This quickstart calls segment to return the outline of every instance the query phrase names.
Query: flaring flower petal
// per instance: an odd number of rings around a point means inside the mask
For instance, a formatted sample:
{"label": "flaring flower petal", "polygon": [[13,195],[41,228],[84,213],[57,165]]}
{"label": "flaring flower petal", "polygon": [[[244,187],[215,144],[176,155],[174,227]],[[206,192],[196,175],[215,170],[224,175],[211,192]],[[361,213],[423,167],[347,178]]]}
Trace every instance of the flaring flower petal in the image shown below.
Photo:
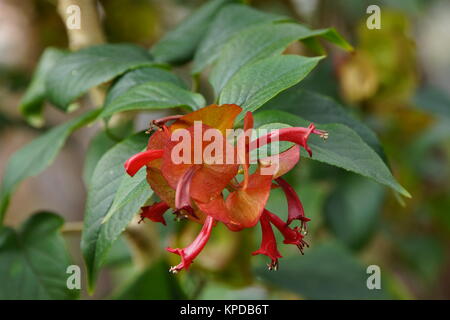
{"label": "flaring flower petal", "polygon": [[150,206],[146,206],[141,208],[142,212],[141,213],[141,221],[142,221],[146,218],[147,218],[154,222],[159,222],[163,224],[164,225],[166,225],[166,222],[163,216],[164,214],[170,207],[168,204],[163,201],[159,201],[161,202],[157,202]]}
{"label": "flaring flower petal", "polygon": [[254,255],[262,254],[267,256],[271,259],[271,263],[268,266],[270,270],[277,270],[278,266],[278,259],[282,257],[277,248],[276,239],[271,226],[270,221],[267,215],[263,214],[261,217],[260,222],[262,233],[262,238],[260,247],[261,248],[251,254]]}
{"label": "flaring flower petal", "polygon": [[240,187],[236,190],[230,193],[226,199],[220,196],[206,203],[197,202],[199,209],[205,213],[226,224],[231,230],[236,231],[256,225],[260,218],[270,193],[272,182],[272,176],[268,175],[263,175],[257,170],[254,174],[250,175],[248,184],[246,189]]}
{"label": "flaring flower petal", "polygon": [[189,270],[188,269],[193,261],[203,249],[210,237],[212,229],[214,225],[214,220],[212,217],[208,216],[205,221],[201,230],[199,234],[196,238],[190,245],[183,249],[177,248],[175,249],[171,248],[167,248],[168,251],[177,254],[181,256],[181,263],[171,268],[170,272],[176,273],[183,269]]}
{"label": "flaring flower petal", "polygon": [[[198,167],[192,179],[190,191],[192,198],[200,202],[207,202],[218,196],[229,183],[233,177],[237,174],[239,165],[232,163],[215,163],[209,159],[199,159],[201,163],[195,165],[195,152],[199,150],[203,156],[205,148],[210,144],[215,142],[201,141],[197,141],[198,146],[194,140],[199,133],[203,138],[203,133],[207,130],[216,130],[205,125],[202,125],[199,132],[196,133],[194,125],[188,128],[186,133],[190,135],[190,159],[189,163],[174,163],[173,159],[175,151],[174,148],[178,148],[179,141],[168,141],[164,149],[164,154],[161,167],[161,170],[165,178],[171,187],[176,189],[181,178],[192,166]],[[221,150],[216,150],[218,153],[218,158],[226,162],[222,156],[225,156],[227,150],[234,149],[224,137],[219,143]]]}
{"label": "flaring flower petal", "polygon": [[284,244],[292,244],[297,246],[303,255],[303,248],[308,245],[303,239],[304,237],[298,229],[299,228],[290,228],[287,223],[280,219],[278,216],[267,210],[264,210],[263,217],[267,217],[270,221],[282,234],[284,238]]}
{"label": "flaring flower petal", "polygon": [[290,224],[294,220],[301,220],[302,229],[306,226],[306,222],[310,221],[310,219],[306,217],[303,206],[297,194],[290,184],[280,177],[275,180],[280,186],[285,194],[287,200],[288,206],[288,215],[287,224]]}
{"label": "flaring flower petal", "polygon": [[[174,211],[178,211],[175,205],[175,199],[176,191],[168,185],[160,170],[152,167],[147,167],[147,181],[152,189],[158,196],[162,200],[168,204]],[[194,202],[192,207],[194,211],[194,214],[187,215],[187,218],[193,221],[201,223],[205,220],[205,214],[199,210]]]}
{"label": "flaring flower petal", "polygon": [[225,138],[226,134],[226,130],[233,128],[234,121],[236,117],[242,110],[242,108],[234,104],[230,104],[218,105],[213,104],[200,109],[195,111],[191,113],[187,114],[178,120],[170,126],[170,130],[173,131],[179,128],[187,128],[193,125],[195,121],[201,121],[203,124],[216,129],[220,131]]}

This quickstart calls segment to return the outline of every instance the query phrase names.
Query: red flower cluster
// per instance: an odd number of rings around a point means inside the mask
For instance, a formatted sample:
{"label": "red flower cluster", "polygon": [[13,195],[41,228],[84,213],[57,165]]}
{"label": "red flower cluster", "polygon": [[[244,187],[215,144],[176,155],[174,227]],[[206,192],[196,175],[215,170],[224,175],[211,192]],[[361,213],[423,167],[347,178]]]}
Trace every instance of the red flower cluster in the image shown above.
{"label": "red flower cluster", "polygon": [[[230,230],[235,231],[253,227],[260,221],[262,232],[262,242],[260,248],[252,254],[263,254],[272,259],[268,269],[276,269],[280,257],[272,227],[276,227],[284,237],[284,244],[295,244],[302,253],[306,243],[303,239],[302,231],[306,229],[306,224],[309,220],[305,215],[301,202],[294,190],[281,176],[293,168],[300,158],[300,145],[311,155],[311,151],[307,143],[310,134],[317,134],[326,139],[326,132],[316,129],[312,123],[308,128],[297,127],[280,129],[253,140],[249,138],[253,129],[253,115],[248,111],[244,121],[244,134],[238,138],[238,144],[244,143],[244,152],[238,150],[227,141],[227,129],[232,129],[235,118],[243,110],[237,105],[211,105],[183,116],[173,116],[152,122],[158,129],[150,137],[146,151],[136,154],[125,163],[125,170],[132,176],[145,165],[147,169],[147,180],[150,186],[162,201],[142,208],[141,217],[165,224],[164,214],[170,207],[176,215],[203,224],[203,228],[197,237],[188,247],[181,249],[166,249],[181,256],[181,263],[170,269],[175,273],[183,269],[187,269],[204,247],[209,239],[212,229],[218,221],[224,223]],[[233,150],[241,161],[234,161],[230,163],[216,163],[204,157],[201,162],[187,163],[173,162],[172,155],[178,143],[174,137],[179,129],[184,129],[194,136],[194,123],[201,122],[201,130],[216,130],[224,139],[223,147],[220,151],[225,154],[228,150]],[[279,154],[274,167],[272,162],[274,156],[258,159],[255,171],[250,174],[250,151],[276,140],[296,143],[293,147]],[[265,208],[271,189],[280,187],[285,192],[288,205],[288,217],[286,222]],[[199,144],[191,140],[192,146],[191,150],[192,154],[206,150],[210,143],[203,141]],[[300,226],[292,228],[290,224],[295,220],[300,220]],[[261,172],[268,167],[272,168],[269,174]],[[237,176],[243,174],[242,182],[238,182]],[[165,125],[170,121],[175,121],[170,125]],[[225,196],[225,189],[229,194]]]}

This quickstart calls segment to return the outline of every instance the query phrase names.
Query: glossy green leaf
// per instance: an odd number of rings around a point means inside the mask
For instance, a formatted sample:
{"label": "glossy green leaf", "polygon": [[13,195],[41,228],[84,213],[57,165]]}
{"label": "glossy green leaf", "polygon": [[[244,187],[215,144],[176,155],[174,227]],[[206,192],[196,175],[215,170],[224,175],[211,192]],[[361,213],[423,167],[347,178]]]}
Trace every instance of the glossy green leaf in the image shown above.
{"label": "glossy green leaf", "polygon": [[100,131],[93,137],[89,144],[85,157],[84,165],[83,170],[83,180],[85,185],[89,185],[94,171],[97,164],[103,155],[105,153],[117,143],[117,141],[111,138],[111,136],[105,131]]}
{"label": "glossy green leaf", "polygon": [[264,58],[280,54],[292,43],[296,41],[319,36],[326,36],[331,34],[337,34],[334,37],[328,36],[329,40],[338,37],[342,41],[332,41],[347,49],[351,47],[332,29],[311,30],[299,24],[293,23],[269,23],[254,26],[246,29],[233,38],[222,48],[220,56],[211,72],[209,79],[217,96],[236,73],[246,65]]}
{"label": "glossy green leaf", "polygon": [[[153,193],[146,180],[146,170],[141,170],[133,177],[124,175],[115,195],[114,200],[111,206],[102,222],[105,228],[112,224],[116,227],[119,219],[125,221],[119,226],[120,230],[117,232],[121,233],[138,209],[150,198]],[[132,209],[128,213],[126,212],[131,207]],[[111,240],[114,241],[115,237]]]}
{"label": "glossy green leaf", "polygon": [[[340,124],[324,124],[316,127],[329,133],[329,138],[325,141],[316,135],[312,135],[308,141],[313,153],[312,159],[345,169],[363,176],[374,180],[379,183],[389,187],[406,197],[411,197],[409,193],[396,181],[389,169],[384,162],[376,152],[364,142],[358,134],[347,126]],[[255,127],[270,123],[282,123],[297,127],[307,127],[310,122],[292,114],[283,111],[267,110],[255,114]],[[307,153],[302,150],[302,155],[307,157]]]}
{"label": "glossy green leaf", "polygon": [[205,105],[205,101],[202,95],[181,88],[174,84],[166,82],[148,82],[134,87],[124,93],[105,107],[101,116],[106,117],[118,112],[134,110],[142,110],[161,109],[177,107],[186,107],[191,110],[195,110],[204,106]]}
{"label": "glossy green leaf", "polygon": [[36,127],[40,127],[44,124],[44,120],[42,117],[43,104],[46,97],[46,85],[45,87],[46,78],[50,70],[52,70],[61,58],[67,55],[67,51],[65,51],[50,47],[43,52],[35,71],[31,82],[21,101],[19,108],[22,113],[30,124]]}
{"label": "glossy green leaf", "polygon": [[276,272],[268,272],[266,268],[257,269],[257,274],[265,281],[276,287],[294,292],[303,297],[310,299],[387,299],[388,297],[381,284],[381,289],[368,290],[367,285],[367,278],[371,275],[366,273],[366,266],[362,265],[348,250],[336,244],[327,243],[321,245],[313,244],[311,248],[306,250],[305,255],[292,256],[280,259],[280,269]]}
{"label": "glossy green leaf", "polygon": [[323,95],[293,87],[280,94],[269,101],[264,105],[264,109],[273,109],[286,111],[294,114],[306,120],[321,124],[338,123],[344,124],[352,129],[370,146],[384,159],[386,159],[383,149],[375,133],[363,123],[351,115],[340,105],[334,100]]}
{"label": "glossy green leaf", "polygon": [[31,299],[35,300],[64,299],[76,299],[80,293],[78,289],[69,290],[66,283],[70,275],[66,271],[72,263],[66,248],[65,243],[59,232],[64,222],[62,218],[54,214],[44,212],[33,215],[17,231],[7,227],[0,228],[0,299]]}
{"label": "glossy green leaf", "polygon": [[173,73],[163,69],[154,67],[145,67],[130,71],[125,74],[121,77],[113,84],[109,90],[105,100],[105,105],[109,104],[118,97],[133,87],[143,83],[156,81],[157,82],[169,82],[177,85],[182,88],[187,89],[186,84],[178,77]]}
{"label": "glossy green leaf", "polygon": [[203,38],[209,27],[211,22],[222,7],[228,3],[237,2],[237,0],[210,0],[183,21],[173,30],[169,32],[158,42],[154,45],[151,51],[157,61],[166,62],[172,64],[180,64],[189,61],[193,56],[197,47]]}
{"label": "glossy green leaf", "polygon": [[380,185],[370,180],[355,175],[351,175],[339,180],[334,191],[326,201],[324,211],[327,224],[336,237],[352,249],[361,249],[370,239],[379,221],[379,216],[383,202],[384,196],[384,188]]}
{"label": "glossy green leaf", "polygon": [[0,221],[1,223],[8,205],[11,194],[20,182],[28,177],[36,175],[40,173],[50,165],[67,139],[73,131],[95,120],[99,114],[99,110],[92,110],[80,116],[50,130],[37,138],[16,152],[9,160],[5,170],[5,174],[2,181],[0,192]]}
{"label": "glossy green leaf", "polygon": [[[87,268],[89,288],[93,288],[100,268],[104,262],[111,245],[120,235],[132,218],[151,195],[151,191],[147,184],[144,187],[145,169],[132,179],[127,176],[123,167],[124,162],[132,155],[141,151],[147,142],[148,136],[140,133],[121,142],[105,153],[98,163],[94,171],[88,191],[81,245]],[[109,220],[105,219],[109,212]]]}
{"label": "glossy green leaf", "polygon": [[250,26],[263,23],[286,20],[289,18],[264,12],[254,9],[249,6],[241,4],[231,4],[226,6],[218,13],[205,37],[201,43],[195,54],[192,70],[194,74],[198,73],[213,62],[218,58],[224,45],[234,36],[240,31]]}
{"label": "glossy green leaf", "polygon": [[176,277],[174,277],[168,272],[169,266],[163,261],[157,261],[133,279],[117,294],[112,298],[120,300],[168,300],[187,299],[179,284]]}
{"label": "glossy green leaf", "polygon": [[83,95],[91,88],[111,80],[129,70],[145,66],[150,66],[154,64],[151,57],[145,49],[129,44],[104,44],[91,47],[72,53],[61,59],[57,65],[52,69],[48,75],[46,83],[49,100],[58,107],[66,111],[72,102]]}
{"label": "glossy green leaf", "polygon": [[226,104],[224,103],[237,104],[243,108],[243,112],[238,116],[236,121],[241,120],[247,111],[255,111],[264,104],[282,91],[300,82],[317,64],[322,57],[311,58],[293,55],[282,55],[264,59],[244,67],[237,73],[233,77],[224,88],[219,98],[219,104]]}

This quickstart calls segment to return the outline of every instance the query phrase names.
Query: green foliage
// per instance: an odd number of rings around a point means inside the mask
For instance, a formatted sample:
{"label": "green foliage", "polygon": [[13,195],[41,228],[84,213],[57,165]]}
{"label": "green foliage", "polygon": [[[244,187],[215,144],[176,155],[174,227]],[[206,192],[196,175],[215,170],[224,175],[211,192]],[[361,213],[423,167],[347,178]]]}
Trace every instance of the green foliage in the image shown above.
{"label": "green foliage", "polygon": [[259,11],[245,5],[237,4],[231,4],[224,7],[217,15],[216,19],[212,22],[210,27],[202,42],[201,42],[196,51],[193,63],[192,72],[197,73],[201,72],[204,68],[214,62],[219,56],[225,44],[229,42],[230,39],[238,34],[242,30],[253,25],[271,22],[287,20],[287,18],[280,16]]}
{"label": "green foliage", "polygon": [[[85,212],[84,226],[81,245],[87,268],[89,288],[93,289],[99,271],[113,242],[117,239],[139,209],[150,197],[152,193],[148,186],[143,187],[145,180],[145,169],[132,179],[126,175],[123,164],[130,156],[142,150],[147,140],[147,135],[139,133],[119,143],[103,155],[95,169],[88,188],[88,195]],[[108,215],[108,219],[104,218]]]}
{"label": "green foliage", "polygon": [[45,82],[48,74],[57,64],[60,59],[69,53],[65,51],[50,47],[46,49],[42,55],[34,73],[33,78],[29,86],[22,99],[19,107],[21,112],[30,124],[34,126],[39,127],[44,124],[44,120],[42,117],[43,104],[45,100],[47,93]]}
{"label": "green foliage", "polygon": [[[246,112],[265,109],[255,114],[255,127],[270,129],[297,126],[306,127],[312,122],[330,134],[327,142],[312,134],[309,141],[313,154],[312,159],[351,172],[341,170],[326,181],[335,189],[324,187],[317,180],[304,187],[302,178],[310,173],[301,171],[302,179],[291,185],[299,189],[306,208],[314,207],[313,233],[322,227],[322,219],[333,236],[333,244],[313,244],[304,257],[290,256],[280,261],[280,272],[271,273],[258,269],[257,274],[269,287],[290,291],[302,297],[314,299],[374,299],[390,297],[384,290],[368,290],[366,286],[367,270],[347,249],[359,249],[366,245],[377,225],[387,186],[407,197],[409,193],[397,182],[389,169],[384,151],[374,131],[334,100],[317,92],[330,92],[337,95],[337,82],[331,75],[336,69],[329,64],[325,71],[305,86],[303,81],[325,56],[311,57],[282,53],[299,40],[312,52],[324,55],[320,40],[325,40],[347,51],[353,49],[333,28],[313,30],[284,16],[262,12],[233,0],[210,0],[148,50],[131,44],[108,44],[93,46],[70,54],[51,47],[44,52],[28,89],[20,104],[20,110],[31,125],[42,125],[42,104],[47,99],[64,112],[71,111],[71,104],[98,85],[107,92],[105,100],[99,107],[50,130],[14,154],[7,164],[0,191],[0,219],[2,223],[12,193],[18,184],[28,177],[37,175],[49,166],[74,130],[98,120],[105,121],[105,126],[91,140],[85,157],[83,177],[87,190],[81,248],[86,265],[89,291],[93,291],[101,268],[107,265],[109,260],[128,261],[127,247],[118,241],[131,220],[153,195],[146,180],[146,170],[142,169],[131,179],[122,166],[129,157],[145,148],[149,137],[141,133],[133,134],[132,113],[127,113],[127,123],[118,125],[109,120],[113,115],[128,111],[143,112],[177,108],[189,112],[204,107],[207,99],[212,98],[219,104],[238,104],[244,109],[234,123],[239,127]],[[73,299],[80,293],[67,289],[65,268],[71,263],[59,231],[64,221],[49,213],[33,215],[18,231],[5,227],[0,228],[0,298],[35,299]],[[165,260],[159,260],[152,264],[113,295],[117,299],[184,299],[187,295],[180,289],[177,277],[169,276]],[[402,253],[420,273],[431,279],[442,263],[442,249],[432,239],[420,238],[405,242],[399,241]],[[448,137],[448,125],[443,120],[429,130],[429,134],[419,138],[411,156],[415,169],[434,143]],[[448,98],[434,90],[424,89],[415,97],[415,104],[434,114],[448,116]],[[251,280],[244,265],[249,257],[235,256],[227,271],[215,271],[216,279],[235,278],[226,284]],[[268,205],[282,213],[287,211],[285,197],[278,188]],[[206,94],[193,92],[175,72],[185,76],[193,75],[194,89]],[[213,93],[198,85],[203,78],[209,80]],[[122,245],[116,258],[108,256],[117,243]],[[192,61],[191,70],[170,68]],[[223,287],[215,294],[239,294]],[[172,229],[182,231],[184,226],[168,221]],[[230,239],[216,232],[220,245]],[[416,256],[415,249],[421,247],[426,252]],[[297,179],[298,171],[292,171],[290,178]],[[289,147],[291,143],[282,143],[281,151]],[[257,296],[266,297],[266,290],[258,292]],[[227,236],[234,237],[226,228],[221,225]],[[199,72],[210,71],[201,78]],[[324,217],[318,213],[323,205]],[[326,172],[332,167],[320,166]],[[302,157],[309,158],[303,149]]]}
{"label": "green foliage", "polygon": [[89,185],[94,172],[96,166],[98,162],[104,154],[107,151],[117,143],[117,141],[113,139],[107,131],[99,131],[91,140],[86,153],[84,165],[83,170],[83,180],[85,185]]}
{"label": "green foliage", "polygon": [[384,190],[382,186],[370,180],[354,176],[343,177],[339,181],[339,185],[335,186],[335,190],[331,194],[325,203],[324,212],[327,223],[330,229],[338,239],[351,248],[360,249],[368,242],[379,222],[379,214],[384,197]]}
{"label": "green foliage", "polygon": [[0,299],[75,299],[79,294],[79,290],[69,290],[66,285],[66,279],[70,276],[66,272],[67,267],[72,264],[65,246],[64,240],[60,234],[60,229],[64,222],[62,218],[52,213],[42,212],[32,216],[16,231],[7,227],[0,227]]}
{"label": "green foliage", "polygon": [[357,259],[353,257],[349,251],[339,245],[330,243],[323,244],[314,244],[314,248],[308,250],[308,254],[300,258],[296,257],[288,257],[284,258],[278,272],[269,272],[262,268],[257,270],[257,274],[265,281],[277,287],[285,289],[294,292],[303,297],[311,299],[384,299],[388,298],[387,293],[382,290],[368,290],[366,283],[368,275],[364,266],[359,263]]}
{"label": "green foliage", "polygon": [[139,68],[128,72],[119,78],[111,87],[108,91],[105,101],[104,105],[108,105],[114,100],[132,88],[140,84],[148,82],[168,82],[176,85],[183,89],[187,89],[186,84],[178,77],[173,73],[167,70],[155,67],[146,67],[142,68]]}
{"label": "green foliage", "polygon": [[282,55],[264,59],[244,67],[232,78],[223,89],[219,98],[219,104],[230,103],[234,103],[239,105],[243,108],[243,112],[237,117],[236,121],[242,120],[246,111],[254,111],[282,91],[294,85],[302,80],[317,64],[322,57],[316,58],[309,58],[300,56],[288,55]]}
{"label": "green foliage", "polygon": [[[329,137],[326,141],[322,141],[318,136],[312,135],[308,141],[313,153],[312,159],[345,169],[372,179],[391,188],[406,197],[410,197],[409,193],[396,181],[386,165],[376,152],[365,143],[353,130],[346,126],[341,124],[337,123],[333,124],[317,125],[319,129],[329,132]],[[267,110],[255,114],[255,127],[270,123],[284,123],[293,126],[298,126],[307,127],[309,122],[292,114],[283,111],[273,110]],[[307,156],[303,149],[302,154]]]}
{"label": "green foliage", "polygon": [[8,205],[11,194],[19,183],[28,177],[38,175],[51,164],[71,133],[77,129],[95,120],[100,110],[94,110],[86,113],[48,131],[19,150],[11,157],[7,164],[4,177],[1,184],[0,195],[0,224],[2,221]]}
{"label": "green foliage", "polygon": [[207,31],[211,22],[222,7],[228,3],[236,2],[239,0],[213,0],[208,2],[200,8],[189,17],[180,23],[175,29],[168,33],[156,44],[152,47],[151,52],[157,61],[175,64],[181,64],[191,59],[194,55],[198,45]]}
{"label": "green foliage", "polygon": [[338,123],[343,124],[352,129],[385,160],[386,157],[381,145],[375,133],[366,125],[351,115],[338,103],[334,100],[326,96],[314,92],[294,87],[283,92],[269,101],[264,105],[264,109],[273,109],[286,111],[294,114],[306,120],[322,124]]}
{"label": "green foliage", "polygon": [[168,267],[167,263],[161,260],[154,263],[149,267],[137,276],[124,288],[112,298],[119,300],[171,300],[186,299],[186,297],[179,285],[176,277],[172,277],[167,271]]}
{"label": "green foliage", "polygon": [[443,92],[443,91],[433,87],[427,87],[419,90],[414,98],[414,103],[417,107],[434,115],[439,116],[450,117],[450,99],[448,95]]}
{"label": "green foliage", "polygon": [[202,107],[206,104],[203,96],[181,88],[178,86],[168,82],[148,82],[133,87],[105,106],[101,115],[103,117],[112,116],[114,113],[133,110],[141,110],[164,109],[178,107],[186,107],[191,111]]}
{"label": "green foliage", "polygon": [[63,57],[47,76],[46,86],[49,100],[56,106],[65,111],[69,110],[69,105],[75,100],[83,95],[91,88],[111,80],[129,70],[145,66],[150,66],[155,64],[152,58],[145,49],[129,44],[105,44],[91,47],[81,50]]}
{"label": "green foliage", "polygon": [[[329,34],[334,32],[330,29],[320,30],[311,30],[299,24],[293,23],[272,23],[268,24],[260,24],[246,29],[242,31],[236,36],[229,40],[223,47],[209,78],[217,96],[238,71],[245,66],[261,59],[280,54],[292,43],[295,41]],[[339,45],[347,49],[351,47],[346,42],[339,37],[329,37],[328,39]]]}

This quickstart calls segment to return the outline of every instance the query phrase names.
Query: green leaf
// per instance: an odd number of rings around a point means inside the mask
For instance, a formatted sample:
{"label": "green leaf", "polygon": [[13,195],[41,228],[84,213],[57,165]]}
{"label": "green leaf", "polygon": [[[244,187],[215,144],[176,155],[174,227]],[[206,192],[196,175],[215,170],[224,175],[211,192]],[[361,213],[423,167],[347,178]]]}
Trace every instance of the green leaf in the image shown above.
{"label": "green leaf", "polygon": [[[319,36],[325,36],[336,31],[332,29],[311,30],[299,24],[293,23],[269,23],[267,24],[261,24],[248,28],[244,30],[234,37],[221,49],[221,53],[211,73],[209,79],[217,96],[237,72],[246,65],[261,59],[280,54],[292,43],[296,41]],[[346,42],[343,40],[340,42],[334,42],[347,48]]]}
{"label": "green leaf", "polygon": [[191,110],[195,110],[204,106],[205,105],[205,101],[202,95],[183,89],[178,86],[168,82],[148,82],[137,86],[136,86],[124,93],[105,107],[100,117],[106,117],[118,112],[134,110],[142,110],[161,109],[177,107],[186,107]]}
{"label": "green leaf", "polygon": [[388,299],[387,293],[383,289],[384,287],[382,282],[381,290],[369,290],[367,287],[367,279],[370,275],[366,273],[366,267],[353,257],[349,251],[338,245],[329,243],[319,245],[314,244],[312,248],[306,251],[304,256],[293,256],[280,259],[280,269],[276,272],[268,272],[266,268],[261,268],[257,270],[257,274],[265,281],[277,287],[289,290],[309,299]]}
{"label": "green leaf", "polygon": [[117,143],[117,141],[111,138],[107,131],[100,131],[94,136],[90,142],[86,153],[83,171],[83,180],[86,186],[90,183],[93,173],[98,162],[105,153]]}
{"label": "green leaf", "polygon": [[119,96],[126,92],[128,90],[137,85],[145,83],[154,81],[161,82],[169,82],[179,86],[184,89],[188,89],[187,88],[186,84],[178,77],[174,74],[166,70],[160,68],[152,67],[146,67],[133,70],[128,72],[119,78],[111,87],[106,97],[105,101],[105,105],[109,104]]}
{"label": "green leaf", "polygon": [[71,290],[67,288],[66,280],[71,275],[66,273],[67,267],[72,264],[63,239],[59,232],[64,222],[62,218],[54,214],[42,212],[34,215],[26,221],[18,231],[6,227],[0,228],[0,299],[37,299],[41,300],[54,299],[74,299],[78,297],[79,290]]}
{"label": "green leaf", "polygon": [[265,103],[282,91],[300,82],[317,64],[322,57],[311,58],[307,57],[292,55],[281,55],[264,59],[244,67],[237,73],[233,77],[224,88],[219,98],[219,104],[236,104],[242,107],[243,110],[236,120],[237,122],[242,119],[247,111],[255,111]]}
{"label": "green leaf", "polygon": [[238,4],[231,4],[226,6],[218,13],[205,37],[201,43],[195,54],[192,71],[194,74],[198,73],[213,62],[218,58],[224,45],[234,36],[240,31],[248,27],[256,24],[287,20],[288,18],[256,10],[246,5]]}
{"label": "green leaf", "polygon": [[66,111],[72,102],[83,95],[91,88],[111,80],[129,70],[145,66],[150,66],[154,64],[151,57],[146,50],[137,46],[126,44],[104,44],[91,47],[72,53],[61,59],[55,67],[49,72],[46,84],[49,100],[58,107]]}
{"label": "green leaf", "polygon": [[61,58],[67,55],[68,52],[50,47],[45,50],[40,59],[35,71],[31,82],[22,99],[19,107],[21,112],[30,124],[36,127],[40,127],[44,124],[44,120],[42,117],[43,104],[46,97],[46,90],[45,81],[50,70],[52,70]]}
{"label": "green leaf", "polygon": [[[114,197],[114,200],[111,206],[103,220],[102,223],[105,227],[116,228],[120,227],[118,231],[114,230],[109,232],[114,234],[114,241],[117,233],[121,233],[134,215],[147,200],[151,197],[153,193],[146,180],[146,170],[140,170],[133,178],[125,174]],[[129,208],[133,208],[128,213]]]}
{"label": "green leaf", "polygon": [[30,176],[34,176],[40,173],[50,165],[72,132],[81,127],[95,120],[100,110],[92,110],[82,115],[52,129],[31,142],[15,153],[8,162],[2,182],[0,192],[0,223],[3,221],[4,215],[8,205],[11,194],[20,182]]}
{"label": "green leaf", "polygon": [[186,296],[182,290],[177,280],[177,277],[174,277],[167,271],[169,267],[165,261],[158,261],[152,265],[136,277],[122,289],[120,293],[116,294],[113,298],[119,300],[169,300],[186,299]]}
{"label": "green leaf", "polygon": [[201,41],[208,29],[212,20],[213,20],[219,10],[225,5],[229,3],[235,2],[238,0],[210,0],[178,25],[175,29],[166,34],[159,42],[155,44],[151,50],[151,52],[157,61],[173,64],[181,64],[190,60],[193,56],[197,47]]}
{"label": "green leaf", "polygon": [[[319,129],[326,130],[329,134],[329,138],[325,141],[316,135],[312,135],[308,141],[313,153],[312,159],[332,165],[358,174],[374,180],[379,183],[387,186],[398,192],[406,197],[411,197],[409,193],[396,181],[389,169],[377,153],[363,141],[359,135],[347,126],[340,124],[317,125]],[[297,127],[306,127],[311,123],[294,115],[283,111],[267,110],[255,114],[255,127],[270,123],[282,123]],[[307,156],[303,149],[301,154]]]}
{"label": "green leaf", "polygon": [[409,267],[425,280],[434,283],[438,278],[441,270],[445,269],[445,263],[446,259],[445,248],[440,240],[435,235],[419,234],[412,234],[404,236],[392,234],[392,237],[397,253],[408,263]]}
{"label": "green leaf", "polygon": [[379,215],[384,197],[384,188],[380,185],[370,180],[355,175],[351,175],[339,180],[335,190],[326,201],[324,211],[327,224],[336,237],[352,249],[360,249],[370,240],[379,220]]}
{"label": "green leaf", "polygon": [[[132,179],[126,176],[123,166],[124,162],[132,155],[141,151],[147,142],[148,136],[140,133],[121,142],[105,153],[98,163],[94,171],[88,191],[81,245],[87,268],[89,288],[93,288],[100,268],[104,262],[109,249],[113,243],[125,228],[133,216],[146,201],[152,193],[148,185],[144,189],[142,180],[145,169]],[[105,222],[105,218],[109,212],[111,217]]]}
{"label": "green leaf", "polygon": [[419,108],[434,115],[439,116],[450,117],[450,97],[443,91],[433,87],[426,87],[419,90],[413,100],[414,104]]}
{"label": "green leaf", "polygon": [[386,159],[383,149],[376,135],[371,129],[348,113],[344,108],[331,98],[309,91],[294,87],[287,90],[269,101],[264,105],[264,109],[274,109],[286,111],[294,114],[306,120],[321,124],[338,123],[344,124],[352,129],[370,146],[384,159]]}

